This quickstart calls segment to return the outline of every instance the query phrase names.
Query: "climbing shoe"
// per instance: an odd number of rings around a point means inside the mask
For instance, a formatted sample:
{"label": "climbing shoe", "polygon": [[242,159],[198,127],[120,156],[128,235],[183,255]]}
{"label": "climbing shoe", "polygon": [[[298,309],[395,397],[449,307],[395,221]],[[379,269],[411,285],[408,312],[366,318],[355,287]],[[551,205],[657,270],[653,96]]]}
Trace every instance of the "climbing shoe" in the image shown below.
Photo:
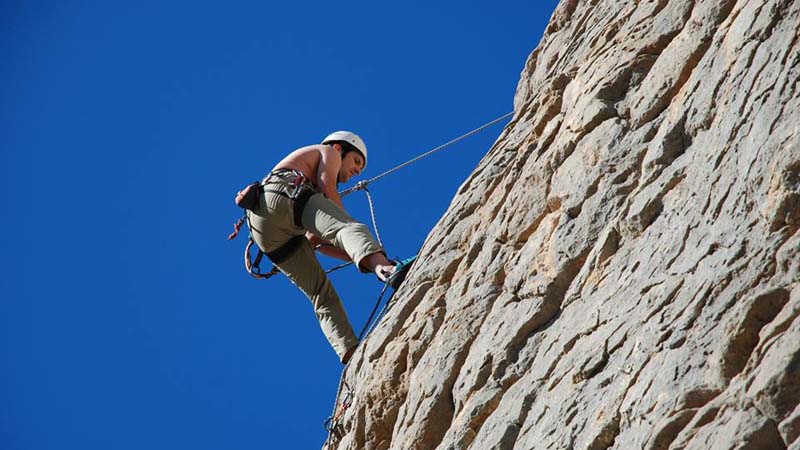
{"label": "climbing shoe", "polygon": [[355,345],[349,349],[341,359],[341,363],[345,365],[347,364],[354,353],[358,346],[359,345]]}
{"label": "climbing shoe", "polygon": [[394,290],[397,290],[404,280],[407,274],[417,257],[416,255],[407,259],[399,261],[395,266],[395,270],[389,277],[386,281]]}

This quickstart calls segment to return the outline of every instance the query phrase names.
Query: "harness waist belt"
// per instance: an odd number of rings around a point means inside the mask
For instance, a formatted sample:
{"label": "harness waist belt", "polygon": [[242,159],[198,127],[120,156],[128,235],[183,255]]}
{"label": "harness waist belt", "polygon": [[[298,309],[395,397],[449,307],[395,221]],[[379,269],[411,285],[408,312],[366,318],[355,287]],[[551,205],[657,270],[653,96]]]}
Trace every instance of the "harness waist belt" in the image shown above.
{"label": "harness waist belt", "polygon": [[293,215],[294,223],[297,227],[302,228],[302,214],[311,196],[317,193],[310,184],[307,177],[300,171],[292,169],[278,169],[273,171],[265,178],[264,183],[268,181],[271,176],[279,176],[294,175],[295,179],[291,181],[294,186],[294,190],[291,194],[279,189],[270,189],[264,186],[262,190],[266,193],[271,193],[279,195],[294,201],[293,210]]}

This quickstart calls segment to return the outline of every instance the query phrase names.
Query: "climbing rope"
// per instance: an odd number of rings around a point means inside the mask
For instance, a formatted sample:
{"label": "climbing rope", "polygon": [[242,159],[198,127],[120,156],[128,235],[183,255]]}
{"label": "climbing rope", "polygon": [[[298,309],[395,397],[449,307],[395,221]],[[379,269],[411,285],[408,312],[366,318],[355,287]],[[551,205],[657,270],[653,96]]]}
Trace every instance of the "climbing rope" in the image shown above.
{"label": "climbing rope", "polygon": [[[363,190],[367,196],[374,230],[378,241],[383,245],[378,228],[372,196],[368,189],[369,184],[444,149],[485,129],[513,115],[512,111],[460,136],[378,175],[370,179],[361,181],[351,188],[340,192],[340,196],[343,197],[359,190]],[[328,433],[324,448],[328,449],[333,439],[341,438],[344,432],[341,421],[346,411],[352,404],[354,397],[354,392],[345,381],[345,374],[352,358],[345,366],[341,375],[332,413],[324,422],[324,426]],[[374,329],[391,306],[395,291],[389,297],[376,317],[376,313],[390,284],[386,283],[383,288],[374,307],[359,336],[359,346],[364,344]],[[330,273],[352,264],[352,261],[335,267],[326,272]],[[340,398],[344,390],[348,391],[340,403]]]}
{"label": "climbing rope", "polygon": [[[383,246],[383,244],[378,227],[373,200],[371,194],[368,189],[368,185],[382,178],[461,141],[482,131],[512,116],[514,113],[513,111],[503,115],[443,144],[415,157],[370,179],[361,181],[352,187],[338,193],[343,197],[357,191],[362,190],[366,193],[375,234],[381,246]],[[250,253],[246,250],[245,254],[247,270],[253,277],[267,279],[281,271],[275,266],[268,272],[262,274],[257,268],[259,263],[252,264],[250,261]],[[239,231],[244,221],[244,217],[234,225],[234,231],[228,238],[229,240],[235,238]],[[347,262],[334,267],[325,272],[328,274],[353,264],[352,262]],[[250,270],[254,266],[257,270]]]}
{"label": "climbing rope", "polygon": [[368,185],[390,174],[395,172],[431,155],[484,130],[511,116],[515,113],[512,111],[460,136],[416,157],[382,173],[370,179],[361,181],[352,187],[339,193],[343,197],[359,190],[365,190]]}
{"label": "climbing rope", "polygon": [[374,210],[374,206],[371,194],[368,189],[364,186],[364,191],[367,197],[368,202],[374,231],[377,239],[382,248],[384,245],[379,232],[377,224],[376,216]]}
{"label": "climbing rope", "polygon": [[[389,283],[384,283],[384,286],[369,317],[365,323],[364,327],[360,333],[358,339],[359,343],[363,342],[371,333],[374,328],[375,324],[380,321],[380,320],[391,301],[393,297],[394,293],[390,296],[380,314],[375,318],[375,314],[388,287],[389,287]],[[373,317],[375,320],[373,322]]]}
{"label": "climbing rope", "polygon": [[[459,142],[484,130],[512,116],[515,113],[512,111],[464,134],[413,158],[372,178],[358,182],[357,184],[350,188],[339,192],[340,196],[344,197],[352,193],[363,190],[367,196],[373,227],[377,239],[382,247],[383,244],[377,224],[374,206],[371,194],[368,189],[369,184],[429,156]],[[330,269],[325,273],[331,273],[353,264],[352,262],[347,262]]]}
{"label": "climbing rope", "polygon": [[[352,404],[354,397],[354,391],[345,381],[346,370],[353,358],[345,365],[341,375],[334,404],[334,408],[330,416],[324,422],[324,426],[328,433],[324,448],[329,448],[328,446],[334,437],[337,439],[342,437],[344,431],[341,424],[341,420],[347,410]],[[373,309],[358,338],[360,347],[366,341],[375,327],[386,313],[392,303],[395,290],[389,297],[381,310],[376,316],[375,314],[390,284],[386,283],[383,288]],[[339,400],[344,390],[348,391],[340,403]]]}

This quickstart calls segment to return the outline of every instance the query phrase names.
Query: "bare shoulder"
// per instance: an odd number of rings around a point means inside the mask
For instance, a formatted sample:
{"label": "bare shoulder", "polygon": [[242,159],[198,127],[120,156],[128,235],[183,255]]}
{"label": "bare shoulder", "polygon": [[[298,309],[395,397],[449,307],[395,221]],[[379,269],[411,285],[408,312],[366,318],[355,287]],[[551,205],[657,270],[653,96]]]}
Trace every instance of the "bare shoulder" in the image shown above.
{"label": "bare shoulder", "polygon": [[341,162],[341,155],[328,145],[317,144],[304,147],[300,149],[296,150],[303,160],[307,162],[313,169],[316,173],[320,163],[327,165],[334,163]]}
{"label": "bare shoulder", "polygon": [[318,166],[322,156],[322,152],[327,150],[329,146],[325,146],[317,144],[303,147],[293,151],[285,157],[275,166],[273,170],[280,169],[288,169],[297,170],[305,174],[309,178],[313,178],[317,171]]}
{"label": "bare shoulder", "polygon": [[319,144],[311,145],[295,150],[290,156],[295,155],[300,158],[311,160],[318,163],[321,158],[329,159],[330,157],[336,158],[340,158],[340,154],[334,150],[331,146]]}
{"label": "bare shoulder", "polygon": [[326,145],[318,144],[319,145],[308,146],[311,148],[315,148],[319,152],[320,156],[324,156],[327,160],[332,157],[335,158],[340,158],[340,154],[333,149],[330,145]]}

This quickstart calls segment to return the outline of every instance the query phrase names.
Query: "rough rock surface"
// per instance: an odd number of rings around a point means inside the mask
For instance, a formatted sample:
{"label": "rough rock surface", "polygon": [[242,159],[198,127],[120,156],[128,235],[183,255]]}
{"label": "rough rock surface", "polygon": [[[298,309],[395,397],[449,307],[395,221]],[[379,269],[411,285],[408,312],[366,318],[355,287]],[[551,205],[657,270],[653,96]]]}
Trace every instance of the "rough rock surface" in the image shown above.
{"label": "rough rock surface", "polygon": [[563,0],[555,12],[539,46],[528,59],[515,97],[515,117],[453,199],[451,207],[428,237],[418,261],[385,318],[355,356],[345,376],[357,394],[343,421],[346,435],[331,448],[385,450],[518,449],[800,449],[800,63],[800,0],[603,1]]}

